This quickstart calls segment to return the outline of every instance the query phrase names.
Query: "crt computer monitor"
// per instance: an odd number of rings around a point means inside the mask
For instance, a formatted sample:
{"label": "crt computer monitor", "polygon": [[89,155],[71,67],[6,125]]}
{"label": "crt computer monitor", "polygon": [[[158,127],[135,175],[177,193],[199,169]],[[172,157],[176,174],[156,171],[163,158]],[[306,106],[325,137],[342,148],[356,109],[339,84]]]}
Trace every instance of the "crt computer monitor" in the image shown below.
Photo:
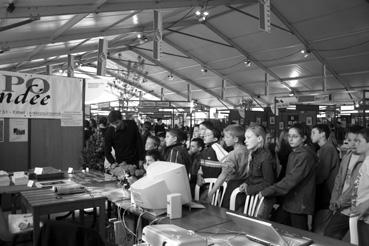
{"label": "crt computer monitor", "polygon": [[192,199],[190,190],[189,181],[185,166],[180,164],[169,162],[158,161],[150,164],[148,167],[146,176],[138,180],[131,185],[131,194],[136,205],[143,208],[152,210],[157,209],[166,209],[167,205],[167,194],[180,193],[182,196],[182,204],[186,204],[190,203]]}

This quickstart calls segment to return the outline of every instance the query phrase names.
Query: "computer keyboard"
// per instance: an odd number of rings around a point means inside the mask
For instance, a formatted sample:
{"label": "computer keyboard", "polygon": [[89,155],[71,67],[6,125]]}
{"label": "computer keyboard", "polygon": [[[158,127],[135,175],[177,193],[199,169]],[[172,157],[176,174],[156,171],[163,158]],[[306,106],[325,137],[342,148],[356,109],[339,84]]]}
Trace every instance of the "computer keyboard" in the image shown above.
{"label": "computer keyboard", "polygon": [[284,240],[285,240],[288,245],[289,246],[304,246],[309,245],[313,242],[312,241],[311,239],[299,236],[290,235],[286,234],[282,235],[282,236]]}

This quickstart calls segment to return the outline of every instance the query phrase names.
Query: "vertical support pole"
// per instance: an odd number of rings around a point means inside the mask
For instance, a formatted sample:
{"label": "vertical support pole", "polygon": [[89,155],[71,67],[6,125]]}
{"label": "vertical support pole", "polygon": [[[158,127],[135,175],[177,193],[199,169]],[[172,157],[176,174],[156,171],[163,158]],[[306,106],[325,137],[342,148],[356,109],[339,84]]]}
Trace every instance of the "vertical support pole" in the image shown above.
{"label": "vertical support pole", "polygon": [[264,92],[265,96],[269,96],[270,88],[270,84],[269,77],[268,73],[265,73],[265,94]]}
{"label": "vertical support pole", "polygon": [[225,84],[227,82],[223,79],[222,78],[221,91],[221,99],[224,99],[225,88]]}
{"label": "vertical support pole", "polygon": [[326,82],[327,84],[326,78],[327,80],[326,73],[326,66],[327,65],[323,64],[323,72],[322,70],[323,74],[322,87],[322,91],[325,92],[327,91]]}
{"label": "vertical support pole", "polygon": [[108,41],[104,39],[99,39],[98,54],[97,75],[101,76],[105,76],[106,70],[106,64],[108,48]]}
{"label": "vertical support pole", "polygon": [[363,127],[366,128],[366,118],[367,100],[366,95],[367,90],[363,90],[362,104],[363,112]]}
{"label": "vertical support pole", "polygon": [[161,88],[160,100],[163,101],[164,99],[164,88]]}
{"label": "vertical support pole", "polygon": [[159,61],[160,59],[161,50],[162,32],[162,16],[159,10],[154,10],[154,24],[153,22],[154,28],[153,26],[154,31],[153,38],[154,36],[153,43],[153,57],[154,59]]}
{"label": "vertical support pole", "polygon": [[46,66],[46,75],[51,75],[52,73],[52,67],[50,64]]}
{"label": "vertical support pole", "polygon": [[67,73],[67,76],[70,77],[74,77],[74,56],[73,56],[69,54],[68,55]]}
{"label": "vertical support pole", "polygon": [[191,102],[192,98],[192,96],[191,85],[189,84],[187,84],[187,101],[190,102]]}
{"label": "vertical support pole", "polygon": [[[81,145],[83,149],[84,147],[85,131],[83,130],[84,128],[85,111],[85,104],[86,88],[86,79],[83,79],[82,82],[82,96],[81,94],[82,98],[82,123],[81,121],[82,127],[81,126],[82,133],[82,137],[81,142],[82,140]],[[82,215],[83,217],[83,214]]]}

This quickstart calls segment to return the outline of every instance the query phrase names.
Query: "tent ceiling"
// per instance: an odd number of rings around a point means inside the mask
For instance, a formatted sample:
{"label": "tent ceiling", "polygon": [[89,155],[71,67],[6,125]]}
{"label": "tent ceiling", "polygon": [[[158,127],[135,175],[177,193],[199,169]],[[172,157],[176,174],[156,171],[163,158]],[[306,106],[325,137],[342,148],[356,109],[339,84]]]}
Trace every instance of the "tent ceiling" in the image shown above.
{"label": "tent ceiling", "polygon": [[[3,7],[0,11],[0,69],[32,73],[45,73],[47,65],[52,65],[55,71],[66,68],[67,54],[75,55],[75,60],[82,65],[92,67],[96,66],[97,56],[97,45],[100,38],[105,38],[109,43],[109,54],[108,71],[111,76],[122,76],[131,62],[137,62],[139,55],[145,59],[144,69],[133,71],[145,80],[127,82],[148,93],[158,96],[163,92],[166,100],[187,100],[189,88],[193,98],[204,104],[215,107],[237,107],[242,99],[252,98],[255,105],[267,106],[274,103],[275,98],[288,97],[292,91],[297,95],[324,95],[331,94],[334,101],[325,101],[329,104],[346,104],[359,101],[362,97],[362,90],[369,89],[369,2],[364,0],[290,1],[286,0],[272,1],[272,29],[270,33],[259,30],[259,14],[258,1],[226,0],[131,0],[82,0],[72,1],[20,0],[14,1],[14,10],[10,11],[7,7],[10,1],[0,0]],[[160,9],[163,17],[164,37],[161,46],[162,52],[160,62],[152,59],[153,19],[153,9]],[[200,23],[194,13],[200,6],[211,12],[206,22]],[[323,65],[326,70],[326,91],[323,91]],[[269,80],[269,94],[265,90],[265,78],[267,72]],[[139,32],[147,37],[147,41],[142,42],[136,37]],[[306,58],[300,51],[304,49],[311,51]],[[297,102],[297,97],[290,97],[288,101]],[[251,60],[251,66],[244,65],[246,60]],[[207,68],[207,73],[200,72],[200,68]]]}

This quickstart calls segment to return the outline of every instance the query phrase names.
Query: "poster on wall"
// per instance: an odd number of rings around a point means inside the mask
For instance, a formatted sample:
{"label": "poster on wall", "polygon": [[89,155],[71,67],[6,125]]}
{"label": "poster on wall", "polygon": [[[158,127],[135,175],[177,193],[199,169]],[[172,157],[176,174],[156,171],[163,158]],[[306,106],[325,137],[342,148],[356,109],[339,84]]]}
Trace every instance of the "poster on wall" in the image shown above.
{"label": "poster on wall", "polygon": [[272,116],[270,118],[270,125],[274,125],[275,123],[275,118],[276,117]]}
{"label": "poster on wall", "polygon": [[311,126],[312,124],[312,117],[311,116],[307,116],[306,119],[306,125]]}
{"label": "poster on wall", "polygon": [[4,123],[4,119],[0,119],[0,142],[4,142],[4,126],[5,128]]}
{"label": "poster on wall", "polygon": [[280,122],[279,123],[279,130],[283,130],[284,128],[284,122],[282,121]]}
{"label": "poster on wall", "polygon": [[[4,71],[0,71],[0,117],[19,118],[38,118],[61,119],[63,113],[80,114],[82,118],[82,90],[83,80],[76,78],[70,78],[58,76],[51,76],[45,75],[20,73]],[[82,121],[78,124],[82,126]]]}
{"label": "poster on wall", "polygon": [[9,142],[27,142],[28,140],[28,119],[21,119],[17,118],[19,119],[9,119]]}

